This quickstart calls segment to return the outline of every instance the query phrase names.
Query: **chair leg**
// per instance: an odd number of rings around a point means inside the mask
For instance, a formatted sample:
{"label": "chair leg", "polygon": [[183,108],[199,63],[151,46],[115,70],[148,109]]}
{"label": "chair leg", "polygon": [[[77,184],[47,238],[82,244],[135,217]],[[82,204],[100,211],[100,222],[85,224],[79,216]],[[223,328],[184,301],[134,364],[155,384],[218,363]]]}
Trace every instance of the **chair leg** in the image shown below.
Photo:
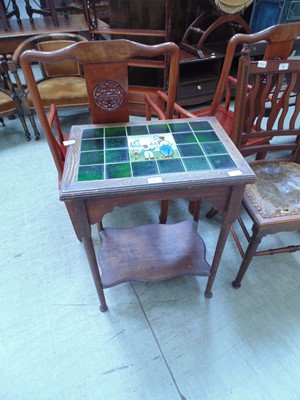
{"label": "chair leg", "polygon": [[162,200],[161,203],[161,211],[159,216],[159,220],[161,224],[165,224],[167,220],[168,212],[168,204],[169,206],[168,200]]}
{"label": "chair leg", "polygon": [[27,125],[24,115],[19,113],[19,118],[21,122],[25,132],[26,139],[29,141],[31,140],[31,136],[29,131]]}
{"label": "chair leg", "polygon": [[34,116],[31,111],[30,113],[29,111],[28,117],[30,121],[34,131],[35,136],[35,140],[38,141],[40,138],[40,134],[37,127]]}
{"label": "chair leg", "polygon": [[265,235],[260,233],[257,229],[253,229],[253,233],[246,251],[242,262],[236,277],[234,281],[232,282],[232,286],[236,289],[240,288],[241,284],[241,282],[249,266],[252,259],[255,254],[258,247],[262,239]]}

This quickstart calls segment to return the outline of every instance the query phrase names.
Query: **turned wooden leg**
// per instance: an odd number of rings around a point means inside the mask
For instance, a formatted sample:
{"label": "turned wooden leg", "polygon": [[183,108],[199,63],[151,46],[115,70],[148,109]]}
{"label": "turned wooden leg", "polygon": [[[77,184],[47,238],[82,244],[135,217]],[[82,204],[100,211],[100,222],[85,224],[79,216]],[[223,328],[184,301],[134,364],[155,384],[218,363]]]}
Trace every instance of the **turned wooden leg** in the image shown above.
{"label": "turned wooden leg", "polygon": [[260,233],[257,229],[253,229],[253,233],[246,251],[242,262],[236,277],[234,281],[232,282],[232,286],[236,289],[240,288],[241,284],[241,282],[249,266],[252,259],[255,254],[258,247],[262,239],[265,235]]}
{"label": "turned wooden leg", "polygon": [[103,312],[107,311],[108,308],[106,302],[104,294],[103,286],[102,284],[100,275],[93,244],[92,239],[91,237],[83,237],[82,239],[88,259],[89,264],[93,279],[97,292],[100,303],[100,311]]}
{"label": "turned wooden leg", "polygon": [[31,0],[25,0],[26,5],[25,8],[28,16],[31,23],[33,22],[33,16],[32,18],[33,12],[32,6],[31,6],[29,1]]}

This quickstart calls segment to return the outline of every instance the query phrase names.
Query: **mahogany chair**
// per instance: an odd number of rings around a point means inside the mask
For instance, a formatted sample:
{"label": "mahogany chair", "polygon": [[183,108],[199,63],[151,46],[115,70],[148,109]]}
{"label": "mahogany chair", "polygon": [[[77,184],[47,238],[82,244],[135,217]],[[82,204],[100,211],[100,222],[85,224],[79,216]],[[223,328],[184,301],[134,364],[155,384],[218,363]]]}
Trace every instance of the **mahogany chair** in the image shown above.
{"label": "mahogany chair", "polygon": [[[37,80],[40,93],[44,106],[49,107],[54,102],[57,107],[72,107],[88,105],[88,101],[84,78],[80,66],[75,61],[66,61],[66,62],[54,65],[42,62],[38,64],[38,68],[35,69],[34,73]],[[20,64],[20,57],[23,52],[27,50],[35,50],[47,52],[51,52],[65,47],[78,42],[87,41],[87,39],[81,35],[70,33],[52,33],[48,34],[43,34],[30,37],[20,44],[14,52],[12,58],[17,66]],[[29,93],[27,99],[30,107],[33,108],[33,102]]]}
{"label": "mahogany chair", "polygon": [[[56,104],[51,105],[51,109],[48,119],[46,113],[46,107],[39,91],[39,86],[35,79],[32,64],[38,62],[53,66],[57,64],[69,62],[78,63],[83,70],[87,93],[92,123],[107,123],[128,122],[130,116],[129,109],[130,95],[128,87],[128,62],[135,57],[145,57],[150,58],[164,55],[169,57],[168,99],[164,113],[160,113],[159,118],[164,119],[172,119],[177,88],[178,72],[179,48],[175,43],[169,42],[156,45],[146,45],[127,40],[122,39],[116,40],[85,42],[80,42],[55,51],[47,52],[32,50],[23,52],[20,57],[20,63],[28,86],[28,90],[50,148],[58,173],[59,182],[61,181],[66,150],[63,144],[64,137],[61,130]],[[160,218],[160,222],[164,223],[167,217],[163,200]],[[53,130],[55,126],[58,133],[58,138]]]}
{"label": "mahogany chair", "polygon": [[[35,66],[34,74],[43,104],[48,109],[53,102],[58,108],[80,107],[88,107],[88,99],[85,82],[80,66],[74,61],[68,61],[55,65],[41,62]],[[12,59],[9,63],[9,67],[14,75],[20,95],[20,99],[25,113],[30,117],[33,113],[35,108],[30,94],[18,72],[21,54],[26,50],[53,51],[57,50],[78,42],[88,41],[81,35],[70,33],[52,33],[50,34],[43,34],[34,36],[27,39],[18,46],[14,52]]]}
{"label": "mahogany chair", "polygon": [[17,114],[22,124],[24,131],[26,139],[30,141],[31,137],[25,118],[25,117],[21,103],[17,94],[10,76],[8,66],[6,61],[2,58],[0,58],[0,121],[4,127],[5,125],[3,117],[9,116]]}
{"label": "mahogany chair", "polygon": [[[295,231],[295,239],[300,229],[300,130],[299,126],[300,112],[300,93],[297,83],[300,73],[300,59],[270,60],[265,63],[250,60],[249,52],[245,51],[239,63],[238,78],[239,84],[236,91],[236,101],[232,132],[232,138],[243,155],[247,156],[250,152],[255,154],[263,152],[266,157],[262,160],[252,160],[250,164],[257,177],[257,182],[246,187],[242,203],[252,223],[252,235],[248,231],[246,225],[241,216],[237,219],[248,242],[248,247],[244,253],[238,234],[232,229],[234,238],[243,259],[237,275],[233,283],[233,288],[239,288],[253,256],[260,256],[300,250],[300,244],[286,246],[274,249],[257,251],[258,247],[264,237],[270,234],[277,234],[287,231]],[[263,139],[269,137],[269,143],[258,142],[246,148],[242,146],[242,142],[255,138]],[[266,106],[267,100],[271,100],[271,111],[266,114]],[[295,105],[291,107],[289,103],[292,93],[295,97]],[[249,82],[252,86],[249,92]]]}

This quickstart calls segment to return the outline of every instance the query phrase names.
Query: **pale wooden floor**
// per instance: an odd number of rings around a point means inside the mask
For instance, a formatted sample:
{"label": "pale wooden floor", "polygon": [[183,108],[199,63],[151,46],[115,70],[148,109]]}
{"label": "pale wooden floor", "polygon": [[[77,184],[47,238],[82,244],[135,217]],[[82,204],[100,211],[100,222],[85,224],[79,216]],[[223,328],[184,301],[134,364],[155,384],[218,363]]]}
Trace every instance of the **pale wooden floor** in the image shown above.
{"label": "pale wooden floor", "polygon": [[[240,262],[240,256],[230,236],[214,286],[214,297],[209,300],[203,296],[207,278],[183,277],[160,283],[149,284],[143,283],[124,284],[106,290],[109,311],[103,315],[98,309],[98,301],[89,270],[83,247],[76,239],[63,204],[58,199],[56,171],[45,140],[25,142],[18,121],[7,121],[7,128],[0,128],[0,158],[1,162],[0,185],[1,214],[0,325],[0,400],[7,400],[219,400],[300,400],[300,300],[299,253],[258,258],[254,260],[239,291],[230,287]],[[117,209],[105,218],[105,225],[126,226],[157,221],[160,205],[143,203],[125,209]],[[210,262],[220,220],[218,216],[210,221],[203,219],[198,227],[207,244],[207,257]],[[171,203],[169,223],[189,218],[186,201]],[[299,232],[282,237],[274,236],[267,241],[266,246],[299,239]],[[85,122],[86,114],[65,118],[65,123]],[[97,232],[93,231],[96,247],[100,246]],[[203,214],[210,206],[204,205]]]}

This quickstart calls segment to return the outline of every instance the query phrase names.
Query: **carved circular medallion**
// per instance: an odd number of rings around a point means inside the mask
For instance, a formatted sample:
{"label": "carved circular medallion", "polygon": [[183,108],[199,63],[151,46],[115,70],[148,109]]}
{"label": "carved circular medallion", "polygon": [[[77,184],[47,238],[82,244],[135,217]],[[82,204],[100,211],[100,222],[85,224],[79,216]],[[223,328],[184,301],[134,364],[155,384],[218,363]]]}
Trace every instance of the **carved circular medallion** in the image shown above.
{"label": "carved circular medallion", "polygon": [[93,92],[93,95],[95,103],[99,108],[105,111],[114,111],[120,107],[124,99],[125,94],[123,89],[121,85],[114,81],[110,80],[106,80],[99,83],[95,88]]}

